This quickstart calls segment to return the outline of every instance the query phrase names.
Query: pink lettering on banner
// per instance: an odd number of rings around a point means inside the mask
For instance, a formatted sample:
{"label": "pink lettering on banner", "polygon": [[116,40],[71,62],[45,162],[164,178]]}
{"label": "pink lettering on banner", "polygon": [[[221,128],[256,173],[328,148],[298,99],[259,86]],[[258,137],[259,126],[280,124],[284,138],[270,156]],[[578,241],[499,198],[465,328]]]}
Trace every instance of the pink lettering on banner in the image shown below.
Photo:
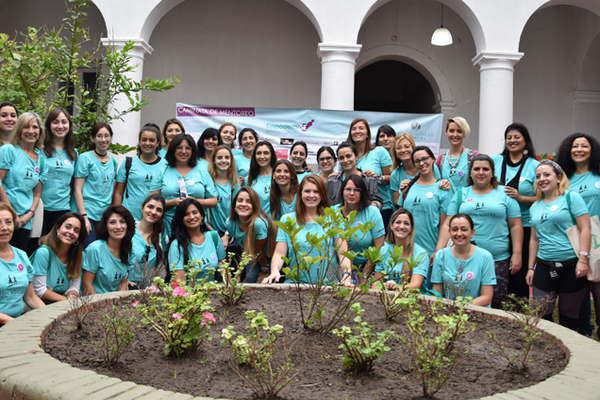
{"label": "pink lettering on banner", "polygon": [[249,107],[221,107],[198,105],[178,105],[176,111],[177,117],[212,116],[239,117],[255,117],[256,113],[255,108]]}

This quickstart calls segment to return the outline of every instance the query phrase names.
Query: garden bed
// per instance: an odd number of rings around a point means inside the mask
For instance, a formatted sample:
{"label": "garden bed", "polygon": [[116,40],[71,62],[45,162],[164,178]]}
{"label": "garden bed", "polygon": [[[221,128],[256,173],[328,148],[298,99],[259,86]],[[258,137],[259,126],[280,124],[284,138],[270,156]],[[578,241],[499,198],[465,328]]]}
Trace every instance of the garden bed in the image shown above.
{"label": "garden bed", "polygon": [[[198,350],[179,359],[165,358],[162,354],[162,340],[156,332],[145,327],[136,327],[135,339],[116,365],[106,365],[102,358],[103,339],[101,325],[101,316],[112,305],[112,301],[97,303],[81,331],[74,331],[72,318],[67,314],[51,324],[42,338],[42,345],[45,351],[57,359],[78,368],[93,370],[101,374],[161,389],[199,396],[233,399],[249,399],[253,395],[232,367],[230,348],[221,344],[220,333],[225,326],[232,325],[240,332],[245,325],[244,310],[264,311],[271,324],[281,324],[284,328],[284,337],[278,346],[287,348],[294,366],[294,379],[279,395],[285,399],[415,399],[422,394],[418,375],[410,370],[409,351],[398,337],[388,341],[391,351],[383,355],[370,375],[355,375],[344,372],[340,360],[339,339],[333,335],[310,334],[303,328],[298,314],[297,299],[294,289],[274,290],[253,288],[248,291],[240,304],[232,307],[217,306],[217,321],[210,331],[211,340],[202,342]],[[505,360],[494,352],[495,346],[488,336],[489,331],[503,339],[507,348],[520,351],[520,344],[515,342],[520,326],[509,320],[482,313],[473,312],[470,319],[476,324],[475,330],[459,341],[457,345],[461,356],[447,384],[435,396],[439,399],[459,399],[478,398],[533,385],[558,373],[565,368],[569,360],[568,352],[559,340],[545,333],[533,349],[530,361],[533,366],[526,374],[517,374],[509,369]],[[389,329],[401,336],[407,334],[402,316],[391,322],[386,320],[382,308],[376,296],[362,296],[361,302],[365,311],[365,318],[378,331]],[[132,304],[132,297],[117,300],[123,315],[136,315],[137,309]],[[352,321],[350,315],[345,323]]]}

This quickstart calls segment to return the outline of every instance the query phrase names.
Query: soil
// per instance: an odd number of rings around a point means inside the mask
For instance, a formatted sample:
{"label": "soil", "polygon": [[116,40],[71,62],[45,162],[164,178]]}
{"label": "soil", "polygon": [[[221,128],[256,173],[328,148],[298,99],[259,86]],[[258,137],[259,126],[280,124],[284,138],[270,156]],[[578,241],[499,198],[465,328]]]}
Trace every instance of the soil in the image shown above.
{"label": "soil", "polygon": [[[144,326],[135,327],[136,337],[116,365],[105,365],[102,358],[101,316],[112,303],[100,303],[85,321],[83,330],[75,331],[73,318],[69,315],[54,322],[43,338],[43,347],[52,356],[75,367],[93,370],[102,374],[162,389],[208,397],[234,399],[252,399],[252,393],[232,367],[230,348],[221,345],[219,335],[224,326],[233,325],[239,333],[246,323],[242,312],[249,309],[264,311],[271,324],[282,324],[285,330],[285,342],[295,368],[295,378],[279,395],[283,399],[292,400],[324,398],[331,399],[420,399],[422,391],[418,375],[410,369],[409,351],[399,338],[388,341],[392,350],[382,357],[369,375],[352,375],[343,371],[338,346],[340,341],[334,336],[306,332],[300,322],[296,293],[292,290],[282,291],[249,289],[239,306],[224,308],[215,299],[217,322],[211,330],[212,340],[201,343],[198,350],[179,359],[165,358],[162,354],[162,340],[156,332]],[[508,368],[507,362],[494,351],[496,347],[487,336],[489,331],[504,339],[505,346],[515,352],[521,352],[521,345],[518,341],[519,326],[513,322],[473,312],[470,319],[477,324],[476,329],[457,343],[460,358],[446,385],[436,395],[437,399],[462,399],[477,398],[532,385],[562,371],[568,360],[568,354],[560,343],[545,333],[531,352],[529,371],[523,375]],[[390,329],[401,335],[407,331],[401,316],[391,323],[385,319],[382,307],[375,296],[361,297],[366,320],[375,326],[376,331]],[[120,300],[124,313],[136,313],[130,298]]]}

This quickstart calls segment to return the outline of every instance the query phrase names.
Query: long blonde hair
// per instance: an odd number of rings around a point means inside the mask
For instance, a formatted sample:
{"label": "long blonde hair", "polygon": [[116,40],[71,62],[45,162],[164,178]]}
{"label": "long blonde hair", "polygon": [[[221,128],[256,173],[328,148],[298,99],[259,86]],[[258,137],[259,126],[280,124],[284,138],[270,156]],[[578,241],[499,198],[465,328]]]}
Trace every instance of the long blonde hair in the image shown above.
{"label": "long blonde hair", "polygon": [[[541,166],[545,165],[551,167],[557,176],[558,180],[558,195],[565,194],[568,189],[570,184],[568,179],[564,171],[560,165],[555,162],[551,160],[544,160],[536,167],[536,171]],[[536,200],[540,200],[544,198],[543,192],[539,189],[536,178],[534,183]]]}

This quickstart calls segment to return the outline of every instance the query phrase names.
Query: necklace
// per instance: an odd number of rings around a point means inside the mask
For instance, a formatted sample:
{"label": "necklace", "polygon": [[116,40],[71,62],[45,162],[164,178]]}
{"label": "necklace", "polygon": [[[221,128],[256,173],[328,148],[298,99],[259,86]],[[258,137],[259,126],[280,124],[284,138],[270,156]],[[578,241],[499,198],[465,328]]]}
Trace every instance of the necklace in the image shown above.
{"label": "necklace", "polygon": [[109,154],[106,153],[103,154],[99,153],[95,148],[94,150],[95,154],[100,158],[104,158],[105,157]]}
{"label": "necklace", "polygon": [[449,152],[447,151],[445,155],[445,157],[450,167],[450,175],[454,175],[456,174],[456,170],[460,161],[460,160],[462,153],[455,157],[450,156]]}

